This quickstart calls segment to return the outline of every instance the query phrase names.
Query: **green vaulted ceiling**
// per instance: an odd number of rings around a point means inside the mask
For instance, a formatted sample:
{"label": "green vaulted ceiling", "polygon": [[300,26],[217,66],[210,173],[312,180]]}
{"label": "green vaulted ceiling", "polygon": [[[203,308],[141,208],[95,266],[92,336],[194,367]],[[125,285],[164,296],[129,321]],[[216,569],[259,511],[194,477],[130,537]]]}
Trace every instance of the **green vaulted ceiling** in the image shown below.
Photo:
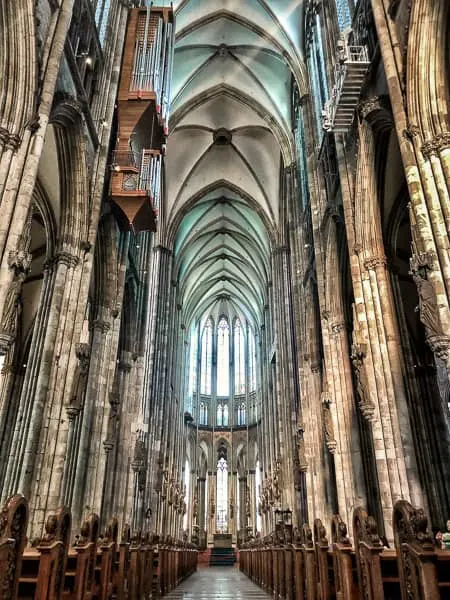
{"label": "green vaulted ceiling", "polygon": [[270,249],[277,241],[277,232],[280,225],[280,185],[282,168],[294,162],[290,112],[292,81],[293,76],[302,90],[304,66],[301,55],[302,10],[299,0],[179,0],[175,2],[177,30],[170,128],[165,176],[166,186],[165,221],[175,240],[175,263],[185,324],[196,318],[203,319],[221,306],[246,317],[254,325],[261,323],[270,279]]}

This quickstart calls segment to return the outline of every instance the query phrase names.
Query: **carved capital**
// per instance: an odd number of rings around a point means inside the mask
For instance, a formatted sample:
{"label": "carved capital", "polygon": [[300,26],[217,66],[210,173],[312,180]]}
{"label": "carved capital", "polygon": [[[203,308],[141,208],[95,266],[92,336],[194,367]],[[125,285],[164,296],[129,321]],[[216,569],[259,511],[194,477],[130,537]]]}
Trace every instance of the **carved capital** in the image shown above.
{"label": "carved capital", "polygon": [[62,264],[70,268],[74,268],[78,265],[80,261],[79,257],[70,253],[66,251],[60,251],[55,255],[55,260],[57,264]]}
{"label": "carved capital", "polygon": [[107,439],[103,441],[103,445],[104,449],[107,454],[113,449],[114,445],[114,441],[109,438],[107,438]]}
{"label": "carved capital", "polygon": [[358,111],[361,119],[365,119],[373,112],[382,110],[387,111],[389,110],[389,105],[386,96],[374,96],[367,99],[361,100],[358,106]]}
{"label": "carved capital", "polygon": [[364,263],[364,267],[368,270],[375,270],[380,267],[385,267],[387,263],[387,260],[385,256],[373,256],[375,257],[370,257],[365,260]]}
{"label": "carved capital", "polygon": [[118,364],[118,370],[124,372],[124,373],[128,373],[131,371],[132,365],[126,361],[120,360]]}
{"label": "carved capital", "polygon": [[97,330],[103,333],[107,333],[111,328],[111,326],[109,322],[102,320],[98,319],[93,321],[91,327],[95,330]]}
{"label": "carved capital", "polygon": [[69,404],[66,408],[66,410],[67,416],[70,422],[73,422],[80,412],[80,410],[81,410],[79,406],[75,404]]}
{"label": "carved capital", "polygon": [[434,335],[427,337],[427,342],[430,348],[437,358],[438,358],[445,362],[447,361],[449,356],[450,340],[449,336],[441,335]]}
{"label": "carved capital", "polygon": [[422,153],[428,161],[433,155],[437,156],[441,152],[446,149],[450,149],[450,132],[444,132],[435,136],[431,139],[424,142],[421,149]]}
{"label": "carved capital", "polygon": [[7,353],[13,344],[15,340],[15,336],[14,333],[9,332],[5,330],[1,330],[3,331],[0,331],[0,356],[7,354]]}
{"label": "carved capital", "polygon": [[330,325],[331,333],[336,336],[340,334],[343,331],[345,331],[345,322],[341,321],[343,322],[337,322]]}

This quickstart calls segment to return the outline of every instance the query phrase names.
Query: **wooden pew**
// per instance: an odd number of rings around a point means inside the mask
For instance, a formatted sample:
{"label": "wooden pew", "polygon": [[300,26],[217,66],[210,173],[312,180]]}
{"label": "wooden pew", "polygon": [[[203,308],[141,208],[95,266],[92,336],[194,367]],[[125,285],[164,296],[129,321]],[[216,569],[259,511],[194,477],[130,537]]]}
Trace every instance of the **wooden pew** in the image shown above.
{"label": "wooden pew", "polygon": [[355,541],[355,550],[357,562],[359,592],[368,600],[398,600],[401,596],[400,578],[398,570],[396,550],[384,547],[379,536],[376,522],[363,508],[356,508],[353,515],[353,530]]}
{"label": "wooden pew", "polygon": [[303,576],[304,580],[304,586],[306,594],[306,600],[318,600],[316,577],[316,555],[312,530],[308,524],[304,524],[302,528],[302,547],[304,572]]}
{"label": "wooden pew", "polygon": [[320,519],[315,519],[314,524],[314,543],[316,558],[316,569],[317,591],[318,600],[331,600],[335,598],[334,583],[334,575],[332,557],[329,552],[329,544],[325,528]]}
{"label": "wooden pew", "polygon": [[[427,530],[427,517],[422,509],[415,509],[408,501],[399,501],[394,505],[393,518],[394,535],[401,589],[402,600],[438,600],[445,595],[446,587],[448,587],[447,597],[450,597],[450,586],[445,585],[449,579],[450,561],[447,561],[447,578],[443,572],[440,582],[438,569],[439,555],[445,556],[445,552],[440,551],[436,548],[432,538]],[[450,551],[447,556],[450,560]]]}
{"label": "wooden pew", "polygon": [[18,594],[19,578],[22,568],[22,557],[26,543],[26,534],[28,522],[28,504],[25,498],[20,495],[15,495],[6,502],[0,515],[0,600],[17,600]]}
{"label": "wooden pew", "polygon": [[95,587],[95,567],[97,551],[97,544],[99,532],[99,518],[96,514],[91,513],[81,527],[80,535],[76,537],[75,545],[69,549],[65,574],[63,598],[66,600],[89,600],[94,597]]}
{"label": "wooden pew", "polygon": [[108,600],[112,597],[113,589],[113,570],[115,565],[118,536],[118,522],[116,518],[112,518],[105,533],[99,540],[96,556],[94,575],[94,591],[93,595],[96,600]]}
{"label": "wooden pew", "polygon": [[42,538],[35,541],[32,547],[26,548],[23,554],[21,573],[19,579],[19,587],[18,598],[23,600],[43,598],[51,598],[55,600],[59,600],[62,596],[64,585],[64,576],[70,539],[71,525],[71,516],[68,508],[62,507],[55,513],[48,516],[45,527],[46,532]]}
{"label": "wooden pew", "polygon": [[292,545],[293,551],[293,566],[294,592],[294,600],[304,600],[305,596],[305,577],[304,558],[301,532],[296,527],[293,532],[293,541]]}
{"label": "wooden pew", "polygon": [[129,565],[129,549],[131,538],[130,529],[129,525],[125,524],[122,533],[121,539],[116,557],[116,562],[113,577],[113,586],[115,597],[119,600],[125,600],[126,596],[126,581]]}
{"label": "wooden pew", "polygon": [[331,529],[331,533],[335,590],[336,600],[359,600],[359,595],[357,577],[356,556],[353,548],[347,535],[347,527],[338,514],[332,518]]}

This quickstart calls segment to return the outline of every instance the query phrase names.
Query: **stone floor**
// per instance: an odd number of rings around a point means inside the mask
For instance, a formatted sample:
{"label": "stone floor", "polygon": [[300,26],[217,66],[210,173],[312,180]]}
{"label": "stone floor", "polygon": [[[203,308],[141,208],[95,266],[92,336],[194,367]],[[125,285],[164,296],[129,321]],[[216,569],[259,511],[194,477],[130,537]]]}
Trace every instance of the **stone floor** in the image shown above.
{"label": "stone floor", "polygon": [[169,594],[164,598],[174,600],[266,600],[271,597],[253,583],[235,567],[206,567],[200,569]]}

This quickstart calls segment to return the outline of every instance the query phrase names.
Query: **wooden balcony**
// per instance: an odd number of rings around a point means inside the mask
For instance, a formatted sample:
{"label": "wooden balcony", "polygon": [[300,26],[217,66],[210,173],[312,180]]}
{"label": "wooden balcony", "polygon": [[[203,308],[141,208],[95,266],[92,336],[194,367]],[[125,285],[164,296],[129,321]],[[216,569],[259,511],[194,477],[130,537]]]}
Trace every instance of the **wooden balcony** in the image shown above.
{"label": "wooden balcony", "polygon": [[111,179],[111,188],[110,199],[113,205],[113,210],[119,222],[124,229],[129,229],[136,233],[143,231],[156,231],[156,224],[157,214],[153,204],[150,192],[148,190],[140,188],[140,177],[139,170],[131,165],[122,167],[117,165],[113,169]]}

